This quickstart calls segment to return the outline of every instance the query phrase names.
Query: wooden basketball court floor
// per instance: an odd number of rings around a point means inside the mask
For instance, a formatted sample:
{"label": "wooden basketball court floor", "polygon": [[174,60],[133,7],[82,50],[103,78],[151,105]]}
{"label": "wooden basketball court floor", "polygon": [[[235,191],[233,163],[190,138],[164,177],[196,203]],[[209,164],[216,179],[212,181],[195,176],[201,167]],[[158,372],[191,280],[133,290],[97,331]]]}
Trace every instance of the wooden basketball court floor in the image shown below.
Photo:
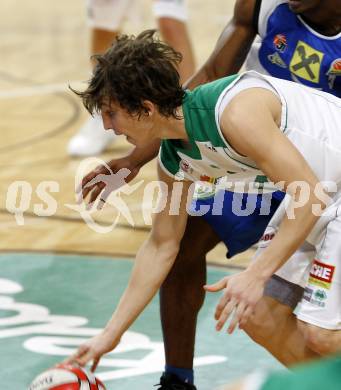
{"label": "wooden basketball court floor", "polygon": [[[33,2],[3,0],[0,18],[1,31],[0,52],[0,123],[1,133],[0,156],[0,226],[1,232],[0,251],[43,251],[89,253],[133,256],[148,232],[149,227],[145,225],[141,212],[142,189],[137,191],[125,199],[132,212],[136,226],[132,226],[122,217],[118,226],[109,233],[99,234],[90,228],[73,208],[66,205],[75,205],[75,175],[82,160],[69,158],[66,152],[67,142],[88,117],[80,102],[67,88],[68,83],[78,87],[89,77],[88,32],[85,15],[85,2],[81,0],[55,2],[42,0]],[[233,0],[216,0],[209,2],[202,0],[188,0],[190,14],[189,27],[198,64],[202,63],[212,49],[219,34],[229,18],[234,4]],[[126,21],[122,31],[135,33],[145,28],[156,26],[150,11],[150,0],[138,1],[137,15]],[[42,182],[53,182],[52,187],[57,192],[51,193],[56,202],[55,210],[39,211],[39,203],[46,207],[37,194],[41,190]],[[105,161],[127,153],[130,147],[123,139],[119,139],[100,158]],[[100,224],[110,224],[117,216],[115,209],[108,207],[100,212],[94,212],[91,217]],[[226,264],[225,249],[221,244],[207,258],[212,262]],[[147,182],[155,178],[155,162],[150,162],[135,181],[143,179]],[[246,253],[233,260],[231,264],[242,267],[251,255]],[[16,181],[25,182],[16,185]]]}

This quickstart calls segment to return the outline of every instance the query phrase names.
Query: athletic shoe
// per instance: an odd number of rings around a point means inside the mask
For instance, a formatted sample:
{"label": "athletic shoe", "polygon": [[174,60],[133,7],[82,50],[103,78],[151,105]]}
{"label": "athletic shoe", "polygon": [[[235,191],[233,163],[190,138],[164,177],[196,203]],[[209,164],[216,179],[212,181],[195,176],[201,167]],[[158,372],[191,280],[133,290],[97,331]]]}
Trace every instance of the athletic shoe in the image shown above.
{"label": "athletic shoe", "polygon": [[67,150],[70,156],[78,157],[93,156],[97,155],[104,151],[112,142],[116,136],[113,131],[108,131],[104,130],[101,116],[95,115],[93,118],[92,115],[75,136],[72,137],[68,144]]}
{"label": "athletic shoe", "polygon": [[163,374],[160,379],[160,383],[154,386],[162,386],[157,389],[158,390],[197,390],[195,386],[191,384],[181,381],[176,375],[169,373],[163,373]]}

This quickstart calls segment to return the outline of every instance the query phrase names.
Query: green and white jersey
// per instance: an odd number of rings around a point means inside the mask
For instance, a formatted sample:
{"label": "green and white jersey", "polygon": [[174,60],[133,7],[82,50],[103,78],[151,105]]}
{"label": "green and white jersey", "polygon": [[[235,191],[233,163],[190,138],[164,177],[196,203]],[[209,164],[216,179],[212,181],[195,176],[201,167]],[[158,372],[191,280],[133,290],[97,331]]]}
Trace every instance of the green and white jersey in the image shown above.
{"label": "green and white jersey", "polygon": [[263,187],[263,183],[268,181],[252,160],[237,153],[233,149],[223,137],[218,120],[220,103],[227,90],[240,78],[237,74],[204,85],[197,88],[192,92],[186,91],[183,107],[184,120],[190,146],[185,147],[180,140],[163,140],[159,156],[160,165],[167,174],[179,180],[185,179],[193,181],[216,183],[218,179],[228,176],[228,181],[234,183],[238,182],[242,183],[239,192],[249,192],[246,183],[251,183],[252,192],[255,188],[253,182],[261,183],[256,186],[256,190]]}
{"label": "green and white jersey", "polygon": [[[231,76],[200,86],[191,92],[187,90],[183,105],[183,112],[186,129],[190,145],[186,148],[180,140],[162,140],[159,156],[160,165],[167,174],[180,180],[185,179],[192,181],[208,181],[212,183],[223,177],[227,187],[232,191],[243,192],[252,192],[258,181],[265,182],[264,174],[250,158],[241,155],[235,151],[224,137],[221,130],[219,122],[220,115],[229,102],[237,93],[249,88],[263,88],[270,89],[280,98],[282,105],[282,112],[280,129],[301,153],[320,180],[330,180],[337,184],[341,191],[341,174],[341,99],[329,94],[309,88],[299,84],[259,74],[253,70],[238,76]],[[274,185],[269,183],[269,189],[273,191],[277,189]],[[235,187],[236,183],[242,183],[240,188]]]}

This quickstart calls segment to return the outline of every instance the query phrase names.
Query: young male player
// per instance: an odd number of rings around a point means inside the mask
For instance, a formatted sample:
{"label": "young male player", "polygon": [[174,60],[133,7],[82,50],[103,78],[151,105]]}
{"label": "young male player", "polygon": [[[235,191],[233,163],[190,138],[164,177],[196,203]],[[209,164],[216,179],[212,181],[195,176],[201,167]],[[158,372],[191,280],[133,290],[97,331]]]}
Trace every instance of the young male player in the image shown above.
{"label": "young male player", "polygon": [[[218,178],[226,175],[231,183],[242,181],[254,185],[256,176],[265,175],[275,183],[281,182],[285,191],[293,197],[292,203],[298,201],[297,185],[301,188],[307,199],[295,211],[295,218],[291,219],[284,214],[275,237],[244,272],[222,280],[215,285],[205,287],[210,291],[224,289],[224,293],[216,312],[217,329],[221,329],[232,312],[233,317],[228,329],[231,333],[239,323],[242,328],[251,316],[264,291],[265,284],[274,273],[285,264],[305,240],[314,247],[316,257],[325,263],[321,283],[331,292],[323,297],[324,304],[317,308],[311,300],[304,303],[298,313],[305,317],[300,326],[304,329],[312,329],[305,321],[309,318],[323,329],[325,339],[329,341],[329,351],[341,349],[340,292],[340,273],[337,266],[340,250],[337,240],[339,225],[338,209],[341,198],[341,139],[338,128],[341,118],[341,101],[331,95],[289,82],[252,72],[219,80],[198,88],[192,93],[183,91],[179,84],[179,78],[174,66],[180,58],[172,49],[154,39],[152,32],[147,31],[135,38],[123,37],[102,57],[98,57],[99,63],[87,90],[80,94],[88,111],[101,110],[105,129],[113,129],[138,147],[146,146],[159,138],[163,139],[159,161],[159,178],[169,186],[162,192],[167,205],[155,218],[150,236],[138,253],[130,281],[113,316],[102,333],[82,346],[69,361],[84,364],[91,360],[95,369],[101,356],[116,346],[122,335],[152,298],[173,266],[187,222],[186,200],[191,181],[199,180],[203,175]],[[185,179],[179,209],[179,215],[174,215],[174,197],[171,201],[172,186],[180,179]],[[320,264],[313,263],[308,288],[313,291],[318,276]],[[320,182],[327,180],[329,184],[327,196]],[[292,270],[300,272],[299,263],[294,261]],[[327,202],[328,207],[319,218]]]}
{"label": "young male player", "polygon": [[[249,69],[256,69],[260,72],[291,80],[341,96],[340,60],[341,56],[341,0],[267,1],[237,0],[233,18],[222,34],[210,58],[190,82],[190,87],[239,71],[251,47],[247,63]],[[189,217],[179,253],[175,264],[160,290],[161,313],[167,366],[165,375],[161,379],[162,389],[171,389],[173,384],[187,389],[194,388],[192,366],[193,362],[196,319],[204,299],[204,291],[200,288],[206,281],[205,254],[221,240],[227,244],[229,257],[249,247],[260,239],[272,214],[260,217],[260,200],[258,196],[256,211],[248,217],[239,218],[231,213],[232,193],[226,190],[223,216],[207,214],[202,218]],[[303,293],[302,282],[298,277],[293,284],[277,276],[270,280],[261,303],[257,307],[256,314],[244,329],[252,338],[266,348],[283,363],[288,365],[314,356],[309,346],[317,350],[319,335],[309,332],[305,337],[308,347],[296,328],[296,320],[292,312]],[[140,167],[156,155],[159,146],[157,141],[151,149],[136,148],[130,156],[110,162],[113,172],[127,166],[136,175]],[[298,255],[309,260],[313,253],[308,243]],[[93,192],[94,199],[103,188],[101,183]],[[208,204],[213,203],[211,198],[197,202]],[[274,210],[280,201],[272,198]],[[257,32],[260,38],[251,46]],[[93,177],[97,172],[92,172],[89,177]]]}
{"label": "young male player", "polygon": [[[183,82],[187,80],[193,73],[195,69],[194,61],[194,57],[187,28],[187,11],[184,0],[150,0],[160,33],[165,41],[176,50],[183,54],[183,60],[179,66],[179,71]],[[91,55],[103,53],[112,43],[121,30],[124,20],[139,12],[138,5],[136,0],[87,0],[87,9],[88,23],[91,29]],[[74,156],[89,156],[96,155],[104,151],[114,140],[115,136],[104,131],[100,116],[96,115],[89,118],[86,122],[74,136],[70,140],[67,147],[69,155]]]}

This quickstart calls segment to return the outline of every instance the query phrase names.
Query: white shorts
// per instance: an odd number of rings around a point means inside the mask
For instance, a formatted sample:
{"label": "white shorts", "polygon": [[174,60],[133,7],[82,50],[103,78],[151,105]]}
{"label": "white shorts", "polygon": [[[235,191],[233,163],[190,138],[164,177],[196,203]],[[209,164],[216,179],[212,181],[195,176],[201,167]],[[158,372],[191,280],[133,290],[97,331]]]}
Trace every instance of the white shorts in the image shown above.
{"label": "white shorts", "polygon": [[[332,211],[333,216],[326,219],[321,218],[317,223],[317,227],[312,234],[307,237],[313,237],[310,243],[305,242],[295,253],[275,274],[290,282],[301,286],[305,289],[303,297],[299,303],[295,310],[296,317],[305,322],[318,326],[322,328],[334,330],[341,329],[341,211],[341,207],[339,206]],[[283,216],[284,205],[283,203],[275,213],[258,245],[257,256],[267,247],[276,233]]]}
{"label": "white shorts", "polygon": [[119,31],[121,27],[124,20],[128,17],[131,12],[132,8],[136,2],[136,0],[87,0],[87,7],[88,23],[91,27],[105,30],[110,31]]}
{"label": "white shorts", "polygon": [[[137,0],[87,0],[87,5],[88,25],[93,28],[103,29],[109,31],[119,31],[125,19],[126,19],[140,11],[137,7]],[[153,0],[153,12],[156,18],[166,17],[182,21],[187,21],[187,11],[184,0]]]}
{"label": "white shorts", "polygon": [[184,22],[188,19],[187,6],[186,8],[185,0],[154,0],[153,5],[153,12],[156,18],[170,18],[178,20]]}

